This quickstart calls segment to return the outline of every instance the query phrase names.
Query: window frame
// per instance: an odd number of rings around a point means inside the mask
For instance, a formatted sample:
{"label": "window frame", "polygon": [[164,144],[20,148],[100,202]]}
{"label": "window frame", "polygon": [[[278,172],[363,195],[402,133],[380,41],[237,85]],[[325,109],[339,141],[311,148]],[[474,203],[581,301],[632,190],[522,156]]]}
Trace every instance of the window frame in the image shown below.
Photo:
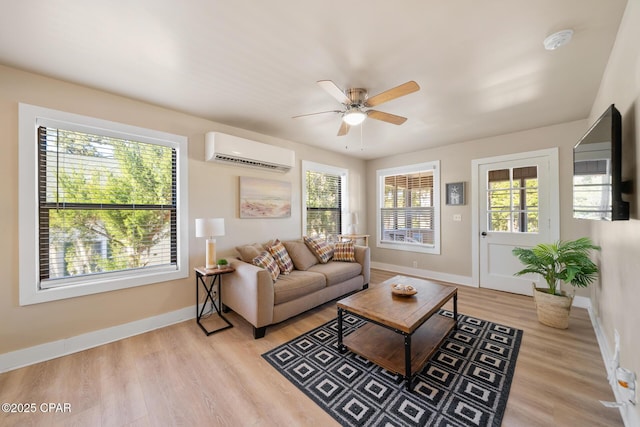
{"label": "window frame", "polygon": [[[441,194],[440,177],[440,160],[416,164],[396,167],[376,170],[376,244],[377,248],[432,254],[440,254],[441,249],[440,234],[441,225],[440,222]],[[388,176],[417,173],[431,170],[433,173],[433,200],[434,222],[433,232],[434,234],[434,244],[392,242],[382,241],[381,231],[382,225],[382,210],[384,207],[384,179]]]}
{"label": "window frame", "polygon": [[302,167],[301,177],[302,185],[302,195],[301,200],[302,208],[301,212],[302,220],[302,235],[306,235],[307,225],[307,186],[306,177],[308,171],[337,175],[341,177],[340,186],[341,184],[341,227],[340,234],[346,234],[346,223],[344,219],[349,210],[348,201],[348,169],[327,165],[305,160],[302,160]]}
{"label": "window frame", "polygon": [[[20,103],[19,108],[19,247],[19,305],[27,305],[146,285],[166,281],[188,278],[188,175],[187,171],[188,153],[188,141],[187,137],[66,112]],[[42,288],[40,284],[39,259],[38,200],[38,129],[41,125],[113,137],[166,146],[176,149],[177,231],[177,266],[161,266],[147,269],[118,271],[101,274],[61,279],[62,286]]]}

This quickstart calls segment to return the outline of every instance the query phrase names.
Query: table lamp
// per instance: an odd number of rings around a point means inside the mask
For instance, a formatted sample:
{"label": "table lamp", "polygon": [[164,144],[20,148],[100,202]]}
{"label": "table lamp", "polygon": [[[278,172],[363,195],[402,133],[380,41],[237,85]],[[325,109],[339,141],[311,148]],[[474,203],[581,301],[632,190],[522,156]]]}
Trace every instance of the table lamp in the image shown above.
{"label": "table lamp", "polygon": [[225,236],[224,218],[196,218],[196,238],[206,237],[206,263],[205,268],[210,269],[215,268],[217,263],[216,252],[216,243],[215,236]]}

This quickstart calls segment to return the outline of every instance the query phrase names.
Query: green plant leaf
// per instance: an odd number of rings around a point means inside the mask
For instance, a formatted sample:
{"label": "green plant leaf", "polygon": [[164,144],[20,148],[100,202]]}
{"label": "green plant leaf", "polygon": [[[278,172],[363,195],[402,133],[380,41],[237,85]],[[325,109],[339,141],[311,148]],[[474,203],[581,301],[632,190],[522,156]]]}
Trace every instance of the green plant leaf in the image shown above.
{"label": "green plant leaf", "polygon": [[598,274],[598,267],[590,258],[591,250],[600,250],[599,246],[593,244],[589,238],[584,237],[571,241],[559,241],[552,243],[542,243],[530,248],[514,248],[512,252],[526,268],[513,274],[518,276],[530,273],[536,273],[541,275],[547,283],[551,292],[556,293],[556,285],[561,281],[579,287],[586,287],[596,279]]}

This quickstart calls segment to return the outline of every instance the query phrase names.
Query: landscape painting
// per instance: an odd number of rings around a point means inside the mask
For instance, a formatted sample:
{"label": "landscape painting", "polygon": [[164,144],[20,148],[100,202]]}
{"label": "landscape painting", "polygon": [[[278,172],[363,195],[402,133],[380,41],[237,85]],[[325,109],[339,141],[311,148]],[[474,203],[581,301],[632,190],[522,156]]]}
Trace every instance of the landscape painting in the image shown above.
{"label": "landscape painting", "polygon": [[240,177],[240,218],[283,218],[291,216],[291,183],[283,181],[246,177]]}

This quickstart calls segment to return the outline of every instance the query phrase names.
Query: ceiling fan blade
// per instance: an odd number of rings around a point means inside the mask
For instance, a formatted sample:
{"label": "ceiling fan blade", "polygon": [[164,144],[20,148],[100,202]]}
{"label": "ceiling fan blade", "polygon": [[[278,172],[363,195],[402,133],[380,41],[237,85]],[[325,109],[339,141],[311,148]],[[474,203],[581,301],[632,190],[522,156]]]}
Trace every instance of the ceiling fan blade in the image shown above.
{"label": "ceiling fan blade", "polygon": [[333,97],[341,103],[347,105],[351,104],[351,100],[347,96],[333,81],[329,80],[322,80],[317,82],[317,84]]}
{"label": "ceiling fan blade", "polygon": [[388,90],[369,98],[364,104],[365,106],[370,107],[376,106],[402,96],[404,96],[417,91],[420,89],[419,85],[414,81],[410,81],[403,84]]}
{"label": "ceiling fan blade", "polygon": [[397,125],[403,124],[407,119],[406,117],[399,116],[392,114],[375,110],[368,110],[367,113],[368,117],[374,119],[379,120]]}
{"label": "ceiling fan blade", "polygon": [[346,122],[342,121],[337,136],[343,136],[347,134],[349,132],[350,128],[350,127]]}
{"label": "ceiling fan blade", "polygon": [[342,113],[342,111],[338,110],[332,110],[330,111],[326,111],[313,113],[305,114],[294,116],[291,118],[299,118],[303,117],[316,115],[330,113]]}

